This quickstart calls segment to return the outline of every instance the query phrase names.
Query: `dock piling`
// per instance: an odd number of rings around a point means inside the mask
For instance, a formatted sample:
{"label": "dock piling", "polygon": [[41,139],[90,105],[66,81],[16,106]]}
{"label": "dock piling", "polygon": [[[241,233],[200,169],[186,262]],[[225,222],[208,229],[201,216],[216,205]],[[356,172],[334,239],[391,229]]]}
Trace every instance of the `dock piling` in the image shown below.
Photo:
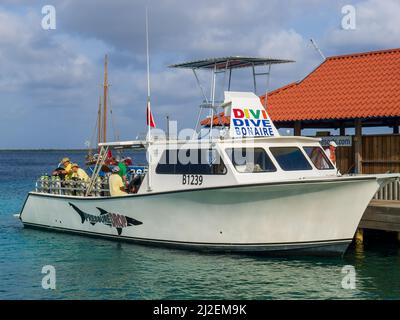
{"label": "dock piling", "polygon": [[362,245],[364,241],[364,234],[363,229],[359,228],[358,228],[355,235],[355,241],[357,245]]}

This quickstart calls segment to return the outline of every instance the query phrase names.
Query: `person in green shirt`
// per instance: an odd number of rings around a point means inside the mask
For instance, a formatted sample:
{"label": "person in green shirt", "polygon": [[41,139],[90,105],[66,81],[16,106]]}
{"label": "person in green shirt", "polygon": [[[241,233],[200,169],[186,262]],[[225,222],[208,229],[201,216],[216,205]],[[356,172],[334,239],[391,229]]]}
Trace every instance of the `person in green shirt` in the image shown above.
{"label": "person in green shirt", "polygon": [[124,160],[120,160],[118,163],[119,171],[120,172],[118,172],[123,181],[126,186],[127,182],[127,168],[125,164]]}

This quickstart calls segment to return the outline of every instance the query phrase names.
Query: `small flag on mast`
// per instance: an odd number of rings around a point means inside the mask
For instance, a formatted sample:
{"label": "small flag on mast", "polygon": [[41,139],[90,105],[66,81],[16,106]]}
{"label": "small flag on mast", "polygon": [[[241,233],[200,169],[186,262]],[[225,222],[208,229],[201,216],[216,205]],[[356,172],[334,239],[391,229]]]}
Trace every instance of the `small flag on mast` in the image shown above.
{"label": "small flag on mast", "polygon": [[155,128],[155,123],[151,110],[150,101],[148,98],[147,105],[146,113],[147,121],[147,126],[152,127],[150,128]]}

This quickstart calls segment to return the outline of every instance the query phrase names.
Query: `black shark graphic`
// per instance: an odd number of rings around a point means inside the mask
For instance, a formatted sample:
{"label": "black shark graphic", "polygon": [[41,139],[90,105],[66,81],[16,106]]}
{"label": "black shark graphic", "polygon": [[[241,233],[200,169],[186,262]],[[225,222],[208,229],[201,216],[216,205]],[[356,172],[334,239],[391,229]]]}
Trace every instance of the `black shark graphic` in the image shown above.
{"label": "black shark graphic", "polygon": [[73,207],[73,209],[80,215],[82,224],[86,221],[93,225],[97,223],[101,223],[111,227],[115,227],[120,236],[123,228],[130,226],[135,226],[143,224],[142,222],[135,219],[120,214],[108,212],[102,208],[96,207],[101,212],[98,216],[86,213],[79,209],[78,207],[71,203],[68,204]]}

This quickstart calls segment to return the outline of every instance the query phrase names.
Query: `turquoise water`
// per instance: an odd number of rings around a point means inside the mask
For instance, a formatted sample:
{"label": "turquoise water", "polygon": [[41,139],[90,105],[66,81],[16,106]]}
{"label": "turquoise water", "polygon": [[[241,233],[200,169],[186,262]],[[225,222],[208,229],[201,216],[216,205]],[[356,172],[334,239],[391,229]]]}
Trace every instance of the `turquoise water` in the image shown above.
{"label": "turquoise water", "polygon": [[[400,249],[393,241],[371,241],[362,248],[351,247],[343,258],[296,258],[260,257],[223,254],[202,254],[193,252],[155,248],[55,233],[25,229],[13,215],[20,210],[27,192],[33,189],[35,178],[56,165],[65,152],[23,151],[0,151],[0,299],[313,299],[400,299]],[[53,265],[56,271],[56,290],[44,290],[41,285],[43,275],[41,271],[44,265]],[[341,283],[345,275],[341,272],[344,265],[353,265],[356,272],[356,289],[343,289]],[[75,151],[67,153],[74,161],[83,162],[84,153]]]}

